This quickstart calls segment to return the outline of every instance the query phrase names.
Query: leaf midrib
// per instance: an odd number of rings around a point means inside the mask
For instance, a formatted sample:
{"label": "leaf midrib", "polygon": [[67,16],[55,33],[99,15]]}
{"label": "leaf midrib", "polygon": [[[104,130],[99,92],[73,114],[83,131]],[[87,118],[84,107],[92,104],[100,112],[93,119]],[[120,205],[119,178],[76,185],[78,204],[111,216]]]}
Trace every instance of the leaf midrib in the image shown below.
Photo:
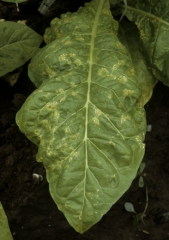
{"label": "leaf midrib", "polygon": [[97,7],[96,14],[94,19],[93,26],[91,33],[90,49],[89,56],[89,70],[87,79],[88,85],[87,92],[86,105],[85,103],[86,112],[85,129],[84,139],[85,145],[85,165],[84,182],[84,193],[83,202],[82,213],[83,215],[84,203],[86,195],[86,177],[88,166],[88,145],[87,147],[88,139],[88,131],[89,113],[90,93],[91,82],[92,72],[93,61],[94,43],[95,39],[98,25],[100,16],[102,11],[103,5],[105,1],[106,0],[100,0]]}

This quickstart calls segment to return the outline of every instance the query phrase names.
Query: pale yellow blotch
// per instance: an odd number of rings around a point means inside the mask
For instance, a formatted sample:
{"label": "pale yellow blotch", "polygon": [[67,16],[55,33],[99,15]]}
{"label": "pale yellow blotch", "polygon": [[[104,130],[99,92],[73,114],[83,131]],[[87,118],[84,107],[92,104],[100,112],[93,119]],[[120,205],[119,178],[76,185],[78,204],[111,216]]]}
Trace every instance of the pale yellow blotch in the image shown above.
{"label": "pale yellow blotch", "polygon": [[79,93],[77,91],[73,91],[72,94],[72,96],[75,96]]}
{"label": "pale yellow blotch", "polygon": [[70,162],[74,159],[72,157],[69,157],[68,161]]}
{"label": "pale yellow blotch", "polygon": [[65,97],[64,97],[60,99],[60,103],[61,102],[65,101]]}
{"label": "pale yellow blotch", "polygon": [[123,91],[123,95],[126,96],[132,96],[134,92],[134,90],[124,89]]}
{"label": "pale yellow blotch", "polygon": [[41,123],[41,125],[46,128],[47,128],[49,124],[48,120],[44,119],[46,120],[42,120]]}
{"label": "pale yellow blotch", "polygon": [[[122,43],[121,45],[120,41],[117,41],[116,43],[115,41],[115,45],[116,47],[121,49],[122,47]],[[117,23],[118,25],[118,22]]]}
{"label": "pale yellow blotch", "polygon": [[84,38],[80,37],[78,37],[77,40],[82,41],[84,41]]}
{"label": "pale yellow blotch", "polygon": [[67,55],[65,54],[61,54],[59,57],[59,61],[61,62],[62,61],[66,61],[66,59]]}
{"label": "pale yellow blotch", "polygon": [[46,148],[46,153],[48,157],[52,157],[54,154],[52,150],[49,149],[51,148],[47,149]]}
{"label": "pale yellow blotch", "polygon": [[50,108],[55,109],[57,107],[58,103],[59,102],[50,102],[46,104],[46,107],[52,109]]}
{"label": "pale yellow blotch", "polygon": [[77,24],[75,27],[76,30],[79,30],[80,28]]}
{"label": "pale yellow blotch", "polygon": [[[140,38],[143,39],[146,37],[145,31],[140,28],[139,28],[139,32],[140,32]],[[138,26],[139,27],[139,26]]]}
{"label": "pale yellow blotch", "polygon": [[79,59],[77,59],[73,62],[77,65],[82,65],[82,61]]}
{"label": "pale yellow blotch", "polygon": [[71,155],[74,157],[78,157],[79,155],[79,153],[77,152],[75,152]]}
{"label": "pale yellow blotch", "polygon": [[69,133],[70,131],[70,127],[69,126],[65,128],[65,133]]}
{"label": "pale yellow blotch", "polygon": [[118,60],[118,65],[120,66],[124,66],[125,65],[125,61],[123,60]]}
{"label": "pale yellow blotch", "polygon": [[136,136],[138,137],[135,137],[135,140],[138,142],[142,142],[142,138],[140,136]]}
{"label": "pale yellow blotch", "polygon": [[70,137],[71,140],[75,140],[79,138],[79,133],[75,133],[77,134],[72,134]]}
{"label": "pale yellow blotch", "polygon": [[74,87],[75,85],[74,81],[73,83],[72,81],[70,84],[71,87]]}
{"label": "pale yellow blotch", "polygon": [[65,165],[64,168],[64,169],[68,169],[69,167],[69,165]]}
{"label": "pale yellow blotch", "polygon": [[40,129],[35,129],[34,133],[38,135],[40,131],[38,130]]}
{"label": "pale yellow blotch", "polygon": [[[142,144],[143,138],[140,136],[136,136],[135,139],[141,149],[144,149],[145,148],[145,144],[143,142]],[[144,133],[143,136],[145,135]]]}
{"label": "pale yellow blotch", "polygon": [[98,116],[100,116],[102,113],[99,109],[95,108],[95,114]]}
{"label": "pale yellow blotch", "polygon": [[109,76],[109,71],[105,68],[101,68],[99,69],[97,74],[99,75],[97,76],[103,76],[101,77],[108,76]]}
{"label": "pale yellow blotch", "polygon": [[121,124],[123,124],[126,120],[130,120],[130,116],[128,115],[122,115],[120,119],[121,120]]}
{"label": "pale yellow blotch", "polygon": [[120,82],[124,84],[127,82],[128,82],[128,80],[126,76],[122,76],[118,78],[119,82]]}
{"label": "pale yellow blotch", "polygon": [[111,176],[113,181],[114,180],[116,179],[116,174],[114,174]]}
{"label": "pale yellow blotch", "polygon": [[94,117],[92,118],[94,123],[98,125],[99,125],[99,119],[96,117]]}
{"label": "pale yellow blotch", "polygon": [[131,75],[135,75],[135,71],[134,68],[131,68],[129,72]]}
{"label": "pale yellow blotch", "polygon": [[69,40],[65,42],[65,45],[71,45],[72,43],[73,42]]}
{"label": "pale yellow blotch", "polygon": [[83,219],[82,218],[82,210],[79,215],[79,220]]}
{"label": "pale yellow blotch", "polygon": [[116,80],[118,78],[116,76],[111,74],[111,76],[110,74],[111,80]]}
{"label": "pale yellow blotch", "polygon": [[57,38],[60,38],[62,36],[61,33],[60,34],[57,30],[55,33],[55,36],[56,34]]}
{"label": "pale yellow blotch", "polygon": [[51,95],[51,93],[47,92],[49,93],[45,93],[45,97],[47,97]]}
{"label": "pale yellow blotch", "polygon": [[109,141],[109,144],[113,146],[115,146],[115,143],[111,141]]}
{"label": "pale yellow blotch", "polygon": [[118,60],[118,62],[117,63],[113,65],[113,70],[117,70],[120,66],[124,66],[125,65],[125,61],[123,60]]}
{"label": "pale yellow blotch", "polygon": [[36,160],[39,162],[43,162],[43,159],[44,158],[40,157]]}
{"label": "pale yellow blotch", "polygon": [[71,147],[70,145],[69,150],[73,151],[74,149],[72,145]]}
{"label": "pale yellow blotch", "polygon": [[62,166],[62,164],[63,160],[59,160],[61,161],[57,160],[56,165],[56,167],[61,168]]}
{"label": "pale yellow blotch", "polygon": [[52,164],[49,168],[51,169],[55,169],[55,165]]}
{"label": "pale yellow blotch", "polygon": [[119,64],[114,64],[112,68],[113,70],[117,70],[119,66],[117,65]]}
{"label": "pale yellow blotch", "polygon": [[103,13],[109,16],[110,16],[110,11],[106,10],[108,9],[103,9],[102,12]]}
{"label": "pale yellow blotch", "polygon": [[71,64],[71,61],[67,58],[68,56],[68,54],[61,54],[58,59],[60,63],[61,62],[65,62],[64,61],[68,63],[69,64]]}
{"label": "pale yellow blotch", "polygon": [[65,91],[61,88],[56,91],[58,94],[58,92],[63,94],[64,92]]}
{"label": "pale yellow blotch", "polygon": [[69,56],[72,57],[76,57],[76,54],[74,53],[70,53]]}
{"label": "pale yellow blotch", "polygon": [[58,120],[60,116],[59,112],[57,110],[56,112],[55,110],[54,115],[55,120]]}
{"label": "pale yellow blotch", "polygon": [[110,93],[108,96],[109,101],[110,100],[112,99],[112,95]]}
{"label": "pale yellow blotch", "polygon": [[[57,75],[55,70],[54,72],[50,67],[46,66],[45,65],[45,69],[48,74],[50,78],[55,77]],[[46,73],[45,74],[46,76]]]}

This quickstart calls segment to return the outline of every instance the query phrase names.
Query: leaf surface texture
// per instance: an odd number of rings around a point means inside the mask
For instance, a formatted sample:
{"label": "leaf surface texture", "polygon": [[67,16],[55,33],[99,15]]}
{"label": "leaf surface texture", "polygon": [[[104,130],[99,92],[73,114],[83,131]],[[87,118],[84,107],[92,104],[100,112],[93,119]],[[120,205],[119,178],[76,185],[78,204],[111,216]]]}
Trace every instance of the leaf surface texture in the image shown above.
{"label": "leaf surface texture", "polygon": [[17,68],[21,66],[33,56],[38,48],[43,39],[42,38],[42,37],[29,27],[19,23],[7,21],[3,22],[0,22],[0,40],[1,38],[0,45],[0,76],[2,76],[9,72],[11,72]]}
{"label": "leaf surface texture", "polygon": [[39,146],[37,160],[42,161],[46,169],[51,194],[58,207],[65,215],[69,222],[78,232],[82,233],[99,221],[102,217],[129,187],[136,174],[144,153],[144,146],[143,142],[146,129],[145,114],[143,107],[142,93],[129,51],[118,39],[118,24],[113,18],[109,9],[109,0],[93,0],[75,13],[62,14],[61,19],[56,18],[51,23],[51,27],[47,29],[44,37],[47,45],[33,57],[29,67],[29,76],[38,88],[30,95],[17,115],[17,123],[22,131],[26,134],[29,139]]}
{"label": "leaf surface texture", "polygon": [[128,0],[128,5],[126,15],[130,20],[135,22],[139,30],[140,36],[140,43],[143,54],[144,53],[149,69],[151,69],[154,75],[157,79],[161,81],[169,87],[169,67],[168,69],[169,61],[169,46],[168,42],[169,36],[169,0],[163,0],[159,1],[155,0],[144,0],[146,1],[138,0]]}

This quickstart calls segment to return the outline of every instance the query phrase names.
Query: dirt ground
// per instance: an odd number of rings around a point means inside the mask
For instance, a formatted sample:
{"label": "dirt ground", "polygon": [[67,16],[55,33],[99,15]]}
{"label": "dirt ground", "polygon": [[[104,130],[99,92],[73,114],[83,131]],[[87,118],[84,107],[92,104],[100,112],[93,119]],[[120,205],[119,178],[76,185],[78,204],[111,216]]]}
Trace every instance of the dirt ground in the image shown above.
{"label": "dirt ground", "polygon": [[[68,223],[62,213],[58,210],[49,193],[48,186],[45,175],[45,171],[41,163],[37,163],[35,157],[38,148],[28,140],[19,130],[15,122],[15,115],[27,96],[36,88],[34,86],[27,77],[27,64],[26,64],[19,80],[12,88],[4,81],[0,79],[0,200],[2,203],[9,220],[10,227],[14,240],[73,240],[77,239],[84,240],[169,240],[169,220],[160,217],[160,214],[169,212],[169,107],[169,88],[160,83],[156,85],[152,98],[145,108],[147,113],[147,123],[152,125],[152,131],[146,134],[146,153],[143,160],[146,164],[145,172],[146,174],[145,181],[148,188],[148,206],[144,223],[140,222],[136,225],[133,224],[133,218],[134,214],[125,211],[124,206],[124,202],[131,202],[134,206],[137,213],[143,212],[146,204],[146,193],[145,188],[138,188],[138,178],[135,179],[131,187],[123,196],[100,221],[84,234],[77,233]],[[37,10],[41,1],[33,0],[20,4],[20,12],[17,12],[15,5],[10,3],[0,2],[0,19],[13,20],[11,21],[23,20],[27,19],[27,24],[37,32],[42,35],[52,19],[57,16],[68,11],[76,11],[84,2],[83,0],[75,1],[70,1],[57,0],[45,16],[41,15]],[[33,172],[43,175],[43,181],[39,182],[35,181],[32,176]]]}

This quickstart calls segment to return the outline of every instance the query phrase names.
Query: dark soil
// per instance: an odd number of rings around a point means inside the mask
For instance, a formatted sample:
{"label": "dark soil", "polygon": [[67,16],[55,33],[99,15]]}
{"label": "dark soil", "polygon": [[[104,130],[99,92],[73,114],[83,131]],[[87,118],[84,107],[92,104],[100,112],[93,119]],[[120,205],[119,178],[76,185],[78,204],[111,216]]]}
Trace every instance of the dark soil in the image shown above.
{"label": "dark soil", "polygon": [[[149,200],[144,223],[140,222],[134,226],[133,221],[134,214],[125,211],[124,206],[124,202],[132,202],[137,212],[143,212],[146,204],[146,189],[138,187],[138,178],[135,179],[131,187],[123,196],[100,221],[84,234],[78,234],[68,223],[62,213],[58,210],[49,193],[48,186],[45,176],[45,171],[41,163],[37,163],[35,157],[38,148],[28,140],[19,130],[15,122],[15,114],[23,103],[25,99],[35,88],[27,76],[27,64],[26,64],[19,80],[12,88],[4,81],[0,79],[0,198],[8,218],[11,231],[15,240],[65,240],[69,239],[94,240],[169,240],[169,222],[159,216],[160,214],[169,212],[169,129],[169,88],[160,83],[156,85],[151,101],[146,105],[147,119],[147,123],[152,125],[152,131],[146,134],[146,153],[143,160],[146,164],[145,172],[147,173],[145,179],[148,190],[148,196]],[[57,0],[45,16],[41,15],[37,10],[41,1],[35,0],[29,0],[20,5],[20,12],[17,12],[15,5],[10,3],[0,2],[0,19],[13,20],[11,21],[23,20],[27,19],[27,24],[37,32],[42,35],[52,19],[57,16],[68,11],[76,11],[80,5],[83,5],[83,0],[76,1],[66,0],[68,1]],[[36,182],[32,176],[33,172],[43,175],[43,181]]]}

